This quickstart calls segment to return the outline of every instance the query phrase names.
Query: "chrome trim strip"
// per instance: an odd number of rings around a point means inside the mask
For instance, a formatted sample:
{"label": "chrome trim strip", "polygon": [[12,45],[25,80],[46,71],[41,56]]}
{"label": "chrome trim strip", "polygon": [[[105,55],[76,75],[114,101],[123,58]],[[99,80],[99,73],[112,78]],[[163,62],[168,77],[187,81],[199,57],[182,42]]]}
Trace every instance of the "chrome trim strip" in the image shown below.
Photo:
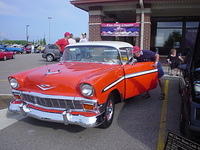
{"label": "chrome trim strip", "polygon": [[[65,108],[61,108],[47,107],[41,105],[35,104],[25,101],[23,105],[25,104],[29,104],[34,106],[46,109],[53,110],[65,111],[66,109],[69,110],[73,111],[74,112],[93,112],[98,113],[100,112],[96,110],[92,110],[78,109],[70,109],[66,108],[65,110]],[[9,108],[10,107],[13,106],[11,107],[15,106],[20,108],[20,105],[22,104],[10,104]],[[17,110],[20,111],[20,109]],[[90,102],[89,104],[91,104]],[[12,112],[12,109],[11,110]]]}
{"label": "chrome trim strip", "polygon": [[157,69],[152,69],[154,70],[149,70],[135,73],[129,74],[122,77],[112,83],[103,89],[103,93],[104,92],[111,88],[120,82],[125,79],[127,79],[139,76],[151,73],[157,72],[159,70]]}
{"label": "chrome trim strip", "polygon": [[106,88],[103,89],[103,93],[104,92],[111,88],[126,78],[124,76],[120,78],[106,87]]}
{"label": "chrome trim strip", "polygon": [[159,71],[157,70],[159,69],[154,69],[152,70],[151,70],[140,72],[135,73],[126,75],[125,76],[126,79],[134,77],[143,75],[155,72]]}
{"label": "chrome trim strip", "polygon": [[15,90],[13,88],[12,93],[14,93],[25,94],[33,96],[35,96],[43,98],[57,99],[61,99],[64,100],[62,99],[67,100],[73,100],[77,101],[76,100],[80,101],[80,100],[92,102],[97,102],[97,100],[95,99],[87,99],[83,97],[78,97],[64,96],[51,95],[47,95],[39,93],[34,92],[30,92]]}

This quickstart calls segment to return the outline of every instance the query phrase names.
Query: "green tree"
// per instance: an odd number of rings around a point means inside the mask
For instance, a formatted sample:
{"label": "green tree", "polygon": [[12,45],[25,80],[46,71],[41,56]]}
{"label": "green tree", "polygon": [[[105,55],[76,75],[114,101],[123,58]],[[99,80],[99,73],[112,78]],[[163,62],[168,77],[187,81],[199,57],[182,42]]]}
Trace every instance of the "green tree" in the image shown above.
{"label": "green tree", "polygon": [[164,46],[164,47],[169,48],[174,48],[176,42],[177,42],[181,43],[181,39],[182,37],[180,32],[176,31],[173,32],[169,35],[168,40],[165,41]]}
{"label": "green tree", "polygon": [[43,45],[46,45],[46,40],[47,39],[43,38]]}

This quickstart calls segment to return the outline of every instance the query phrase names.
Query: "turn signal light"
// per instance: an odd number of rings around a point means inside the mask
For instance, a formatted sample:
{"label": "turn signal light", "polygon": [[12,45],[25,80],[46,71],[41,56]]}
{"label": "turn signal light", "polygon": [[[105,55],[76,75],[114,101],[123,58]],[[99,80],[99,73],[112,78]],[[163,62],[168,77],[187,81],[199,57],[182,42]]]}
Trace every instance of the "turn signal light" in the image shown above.
{"label": "turn signal light", "polygon": [[21,99],[21,96],[19,95],[14,95],[14,98],[17,99]]}
{"label": "turn signal light", "polygon": [[90,110],[94,110],[95,108],[95,106],[90,104],[83,104],[84,109]]}

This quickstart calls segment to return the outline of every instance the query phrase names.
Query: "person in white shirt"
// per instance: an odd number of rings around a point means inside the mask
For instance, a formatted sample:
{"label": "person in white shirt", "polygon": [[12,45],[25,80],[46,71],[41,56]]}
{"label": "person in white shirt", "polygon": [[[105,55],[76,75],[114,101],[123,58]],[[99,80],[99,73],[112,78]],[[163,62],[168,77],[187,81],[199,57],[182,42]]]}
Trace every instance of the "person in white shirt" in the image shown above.
{"label": "person in white shirt", "polygon": [[88,41],[87,38],[87,34],[86,33],[82,33],[81,36],[80,42],[83,43],[83,42],[87,42]]}
{"label": "person in white shirt", "polygon": [[73,34],[71,33],[69,40],[68,38],[69,45],[74,44],[77,42],[75,41],[77,40],[73,39]]}

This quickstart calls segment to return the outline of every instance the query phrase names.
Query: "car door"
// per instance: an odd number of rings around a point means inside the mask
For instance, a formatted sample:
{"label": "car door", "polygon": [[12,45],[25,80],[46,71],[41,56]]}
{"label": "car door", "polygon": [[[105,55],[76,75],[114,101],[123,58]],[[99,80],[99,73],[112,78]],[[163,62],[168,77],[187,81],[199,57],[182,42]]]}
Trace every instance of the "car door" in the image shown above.
{"label": "car door", "polygon": [[[124,60],[130,60],[130,56],[131,58],[132,54],[130,54],[130,49],[126,49],[126,52],[121,53],[122,60],[123,64],[123,67],[125,75],[125,98],[128,98],[141,94],[154,88],[157,86],[157,81],[158,75],[157,70],[158,69],[153,66],[154,63],[152,62],[139,62],[131,63],[131,64]],[[127,55],[127,58],[125,59],[126,56],[124,55]]]}

